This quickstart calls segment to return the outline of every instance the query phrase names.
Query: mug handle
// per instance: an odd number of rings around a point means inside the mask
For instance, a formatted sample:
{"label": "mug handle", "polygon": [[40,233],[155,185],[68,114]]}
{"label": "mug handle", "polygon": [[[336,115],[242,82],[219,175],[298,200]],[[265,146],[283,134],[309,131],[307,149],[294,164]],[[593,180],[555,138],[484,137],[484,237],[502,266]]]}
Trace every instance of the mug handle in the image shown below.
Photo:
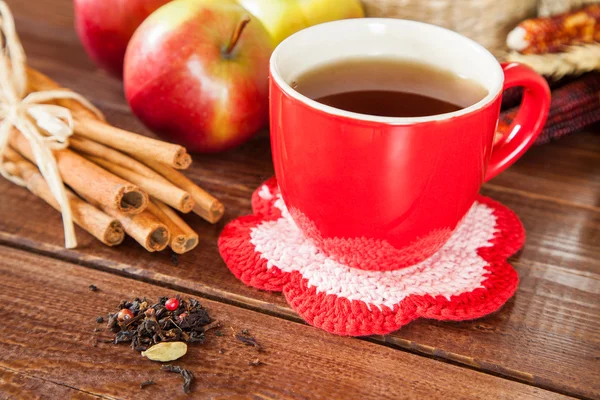
{"label": "mug handle", "polygon": [[524,86],[522,103],[517,115],[511,124],[506,134],[494,144],[485,178],[485,182],[499,174],[520,158],[532,144],[540,133],[548,117],[551,96],[549,86],[543,77],[527,66],[517,63],[501,63],[505,78],[503,91],[511,87],[518,86]]}

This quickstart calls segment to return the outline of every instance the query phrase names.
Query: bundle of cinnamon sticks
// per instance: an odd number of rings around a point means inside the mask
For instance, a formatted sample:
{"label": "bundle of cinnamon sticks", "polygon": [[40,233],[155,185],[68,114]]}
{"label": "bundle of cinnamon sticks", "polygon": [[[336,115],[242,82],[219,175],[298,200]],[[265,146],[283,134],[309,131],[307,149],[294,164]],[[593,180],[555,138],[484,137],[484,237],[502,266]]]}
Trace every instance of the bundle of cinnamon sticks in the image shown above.
{"label": "bundle of cinnamon sticks", "polygon": [[[198,236],[179,215],[176,211],[183,213],[194,212],[212,224],[218,222],[224,213],[224,207],[220,202],[186,177],[179,170],[187,169],[193,161],[184,147],[164,142],[120,129],[110,125],[75,100],[57,100],[56,104],[69,109],[74,119],[74,134],[69,141],[69,148],[53,151],[60,175],[69,189],[67,193],[75,223],[107,245],[112,246],[120,244],[127,233],[150,252],[163,250],[167,247],[180,254],[190,251],[198,245]],[[5,154],[5,168],[13,175],[21,178],[31,192],[59,210],[59,206],[46,182],[35,164],[35,157],[29,143],[19,131],[14,129]],[[48,77],[28,67],[27,74],[29,92],[64,89]]]}

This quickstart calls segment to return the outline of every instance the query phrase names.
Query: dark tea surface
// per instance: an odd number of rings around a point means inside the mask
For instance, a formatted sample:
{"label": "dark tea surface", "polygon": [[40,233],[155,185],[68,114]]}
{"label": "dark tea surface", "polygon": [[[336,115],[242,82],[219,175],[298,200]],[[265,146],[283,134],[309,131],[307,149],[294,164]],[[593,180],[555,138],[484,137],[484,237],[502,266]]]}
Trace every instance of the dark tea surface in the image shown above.
{"label": "dark tea surface", "polygon": [[434,115],[457,111],[464,108],[455,104],[431,97],[413,93],[400,91],[370,90],[360,90],[358,91],[343,92],[316,98],[315,100],[323,104],[337,108],[357,113],[390,117],[414,117]]}
{"label": "dark tea surface", "polygon": [[352,112],[385,117],[415,117],[435,115],[457,111],[476,103],[487,95],[487,90],[478,83],[437,67],[413,61],[381,58],[350,59],[328,64],[309,71],[298,77],[293,84],[296,90],[306,96],[326,105]]}

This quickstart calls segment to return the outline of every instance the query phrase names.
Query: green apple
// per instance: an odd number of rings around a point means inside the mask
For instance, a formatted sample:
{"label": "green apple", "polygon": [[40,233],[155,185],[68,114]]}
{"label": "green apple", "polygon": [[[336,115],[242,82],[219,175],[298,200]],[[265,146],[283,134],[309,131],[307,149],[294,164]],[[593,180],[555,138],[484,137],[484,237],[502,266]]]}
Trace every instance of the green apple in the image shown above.
{"label": "green apple", "polygon": [[297,0],[237,0],[243,7],[261,21],[264,26],[269,33],[275,46],[289,36],[298,31],[310,26],[307,22],[301,7]]}
{"label": "green apple", "polygon": [[360,18],[365,16],[363,8],[359,0],[297,0],[304,15],[305,19],[309,26],[317,25],[318,24],[343,19],[356,18]]}

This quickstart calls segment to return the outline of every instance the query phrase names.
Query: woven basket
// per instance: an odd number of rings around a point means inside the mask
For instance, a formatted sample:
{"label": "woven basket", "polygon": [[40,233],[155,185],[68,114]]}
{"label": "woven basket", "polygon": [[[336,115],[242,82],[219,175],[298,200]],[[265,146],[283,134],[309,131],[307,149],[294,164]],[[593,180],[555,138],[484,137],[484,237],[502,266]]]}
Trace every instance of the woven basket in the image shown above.
{"label": "woven basket", "polygon": [[570,10],[576,9],[592,3],[600,3],[600,0],[539,0],[538,14],[542,17],[545,17],[561,13],[567,12]]}
{"label": "woven basket", "polygon": [[506,37],[509,31],[524,19],[535,16],[537,12],[538,0],[362,0],[368,17],[380,17],[397,18],[421,21],[445,27],[460,33],[475,40],[490,50],[497,56],[501,57],[506,47]]}

